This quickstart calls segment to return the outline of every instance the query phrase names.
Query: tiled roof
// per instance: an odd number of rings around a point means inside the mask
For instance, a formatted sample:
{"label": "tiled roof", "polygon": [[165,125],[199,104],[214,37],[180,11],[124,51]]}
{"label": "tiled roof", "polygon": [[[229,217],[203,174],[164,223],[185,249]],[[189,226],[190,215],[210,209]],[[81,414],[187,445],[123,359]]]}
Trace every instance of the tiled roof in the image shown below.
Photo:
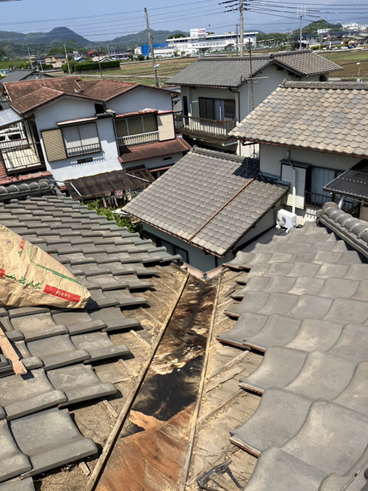
{"label": "tiled roof", "polygon": [[[201,58],[167,81],[167,83],[173,84],[203,86],[236,87],[243,85],[250,76],[250,61],[249,57],[235,57],[221,58],[209,57],[207,58]],[[307,77],[311,75],[328,73],[344,69],[336,64],[315,53],[308,51],[297,51],[277,54],[263,55],[252,56],[252,66],[253,76],[260,72],[270,64],[275,64],[290,71],[296,76]]]}
{"label": "tiled roof", "polygon": [[260,179],[251,180],[258,173],[258,165],[241,157],[194,147],[195,148],[178,162],[165,174],[142,193],[131,201],[124,209],[128,213],[153,226],[205,250],[221,257],[276,203],[288,191],[284,188],[264,182]]}
{"label": "tiled roof", "polygon": [[[249,57],[235,58],[212,58],[201,58],[167,81],[170,84],[204,86],[237,87],[246,83],[246,79],[250,77],[250,64]],[[273,62],[266,56],[261,57],[257,56],[252,58],[252,62],[253,76]]]}
{"label": "tiled roof", "polygon": [[340,154],[364,157],[368,156],[368,82],[284,82],[236,127],[230,132],[233,136],[256,142],[288,146]]}
{"label": "tiled roof", "polygon": [[83,198],[97,196],[101,196],[108,193],[120,190],[135,189],[143,188],[150,184],[154,180],[151,174],[144,168],[137,171],[138,180],[134,178],[134,171],[129,171],[127,172],[124,170],[108,172],[66,181],[65,184],[71,196],[77,200]]}
{"label": "tiled roof", "polygon": [[299,74],[304,77],[313,75],[329,73],[343,70],[343,68],[337,64],[315,53],[306,50],[304,51],[299,51],[283,53],[281,52],[270,55],[277,65],[290,70],[294,73]]}
{"label": "tiled roof", "polygon": [[36,73],[36,71],[32,69],[26,69],[22,70],[15,70],[9,74],[1,80],[0,81],[0,87],[3,83],[8,82],[15,82],[23,80],[28,76],[33,75],[31,74]]}
{"label": "tiled roof", "polygon": [[126,92],[134,88],[139,87],[139,84],[106,80],[82,81],[80,77],[65,77],[39,80],[25,81],[14,84],[4,84],[10,100],[11,106],[17,111],[22,114],[29,112],[44,104],[65,96],[98,101],[105,102]]}
{"label": "tiled roof", "polygon": [[310,222],[302,228],[290,230],[288,235],[274,237],[270,244],[257,244],[251,253],[239,252],[236,258],[228,264],[229,268],[249,272],[243,278],[237,277],[246,286],[230,296],[242,300],[226,307],[226,314],[239,320],[231,330],[217,337],[220,342],[265,354],[259,368],[240,380],[240,387],[249,392],[263,396],[253,416],[244,413],[243,424],[230,430],[231,441],[252,455],[259,457],[255,470],[245,489],[253,491],[283,491],[287,489],[301,491],[362,490],[366,480],[361,478],[367,465],[368,408],[366,395],[368,390],[368,304],[367,299],[368,265],[357,251],[351,249],[345,241],[349,235],[360,236],[361,246],[368,250],[366,224],[328,204],[324,207],[321,218],[327,229]]}
{"label": "tiled roof", "polygon": [[176,139],[139,145],[126,146],[120,147],[120,157],[119,159],[121,163],[128,163],[161,156],[165,156],[181,152],[188,152],[192,148],[182,137],[177,137]]}
{"label": "tiled roof", "polygon": [[329,192],[360,199],[368,202],[368,160],[363,160],[340,175],[324,187],[324,190]]}
{"label": "tiled roof", "polygon": [[[149,280],[164,269],[155,267],[160,264],[165,266],[175,258],[167,253],[165,248],[155,248],[150,241],[143,241],[137,233],[131,233],[66,196],[32,198],[24,201],[12,200],[9,203],[0,203],[0,222],[65,265],[78,281],[90,289],[91,296],[84,310],[44,308],[44,307],[0,308],[1,326],[29,373],[24,377],[14,374],[12,365],[0,350],[0,482],[22,475],[22,477],[37,475],[97,453],[97,446],[90,438],[83,438],[67,409],[59,410],[76,403],[93,404],[110,395],[118,396],[110,377],[120,374],[120,381],[129,380],[132,376],[122,379],[121,372],[116,370],[114,360],[130,355],[130,350],[121,343],[122,332],[143,328],[139,321],[128,314],[126,317],[121,309],[130,309],[149,304],[144,297],[131,295],[131,291],[152,289],[153,283]],[[97,376],[103,364],[108,364],[102,380]],[[12,490],[24,490],[18,481]],[[99,435],[95,441],[101,442]]]}

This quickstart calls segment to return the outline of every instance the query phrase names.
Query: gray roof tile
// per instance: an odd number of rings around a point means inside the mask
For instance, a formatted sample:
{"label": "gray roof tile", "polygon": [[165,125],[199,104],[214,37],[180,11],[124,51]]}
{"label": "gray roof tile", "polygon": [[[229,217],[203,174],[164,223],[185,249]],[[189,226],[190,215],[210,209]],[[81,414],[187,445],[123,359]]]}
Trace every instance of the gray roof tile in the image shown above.
{"label": "gray roof tile", "polygon": [[[262,143],[289,145],[302,148],[363,157],[368,156],[368,147],[360,141],[368,139],[367,125],[362,125],[359,132],[354,131],[356,124],[350,121],[353,114],[358,115],[361,124],[368,116],[368,83],[342,82],[284,82],[237,126],[231,132],[232,136]],[[334,130],[334,122],[335,118],[340,127]],[[346,107],[351,104],[351,108]]]}
{"label": "gray roof tile", "polygon": [[[257,178],[251,182],[257,171],[251,161],[225,153],[201,149],[195,147],[163,176],[128,204],[124,210],[130,214],[151,225],[187,241],[191,238],[191,243],[208,251],[222,256],[288,191],[284,188],[265,182]],[[211,219],[246,183],[250,184],[215,216]],[[260,201],[258,193],[266,192],[269,199]],[[197,232],[204,225],[203,229]]]}

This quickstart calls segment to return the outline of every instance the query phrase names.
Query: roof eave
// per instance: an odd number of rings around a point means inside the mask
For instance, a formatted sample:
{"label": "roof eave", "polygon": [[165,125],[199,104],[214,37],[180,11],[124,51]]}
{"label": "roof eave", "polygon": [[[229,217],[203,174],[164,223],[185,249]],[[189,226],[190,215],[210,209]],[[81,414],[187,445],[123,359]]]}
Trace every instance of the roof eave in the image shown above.
{"label": "roof eave", "polygon": [[272,142],[255,138],[244,136],[235,136],[235,138],[242,141],[251,142],[268,145],[292,148],[316,152],[332,154],[337,155],[348,156],[356,158],[367,159],[368,157],[368,152],[366,155],[351,153],[334,151],[304,146],[289,144],[291,143],[284,143]]}

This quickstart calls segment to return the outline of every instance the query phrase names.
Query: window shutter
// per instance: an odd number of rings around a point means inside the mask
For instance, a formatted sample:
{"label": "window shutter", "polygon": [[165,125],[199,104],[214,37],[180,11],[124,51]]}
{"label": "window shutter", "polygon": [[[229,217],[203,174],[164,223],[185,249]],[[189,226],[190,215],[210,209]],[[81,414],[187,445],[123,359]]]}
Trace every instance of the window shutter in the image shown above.
{"label": "window shutter", "polygon": [[123,137],[127,136],[127,120],[125,119],[121,120],[116,120],[116,125],[117,137]]}
{"label": "window shutter", "polygon": [[141,117],[134,117],[132,118],[128,118],[129,135],[143,134],[142,120]]}
{"label": "window shutter", "polygon": [[144,116],[143,119],[144,127],[144,131],[145,133],[158,131],[157,130],[157,120],[156,115],[152,115],[148,116]]}
{"label": "window shutter", "polygon": [[66,154],[61,130],[59,129],[50,130],[42,131],[42,137],[48,161],[51,162],[65,159],[67,158]]}

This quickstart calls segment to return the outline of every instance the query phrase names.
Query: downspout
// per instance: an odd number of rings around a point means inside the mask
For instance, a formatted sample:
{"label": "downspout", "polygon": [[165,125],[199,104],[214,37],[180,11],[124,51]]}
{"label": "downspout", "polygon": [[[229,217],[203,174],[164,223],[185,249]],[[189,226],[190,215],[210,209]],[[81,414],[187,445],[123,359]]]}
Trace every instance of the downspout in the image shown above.
{"label": "downspout", "polygon": [[287,158],[291,166],[293,171],[292,186],[293,190],[292,201],[292,213],[295,214],[295,210],[296,194],[296,171],[294,166],[290,158],[290,150],[287,150]]}

